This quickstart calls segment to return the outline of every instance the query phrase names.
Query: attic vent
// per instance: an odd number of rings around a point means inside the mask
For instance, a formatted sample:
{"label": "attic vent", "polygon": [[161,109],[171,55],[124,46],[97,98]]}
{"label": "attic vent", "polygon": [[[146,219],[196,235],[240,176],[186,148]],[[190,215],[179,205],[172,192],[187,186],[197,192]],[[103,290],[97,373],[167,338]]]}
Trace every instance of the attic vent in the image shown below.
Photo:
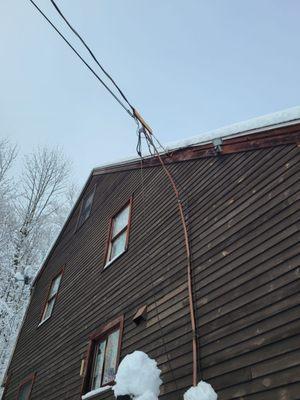
{"label": "attic vent", "polygon": [[147,309],[147,305],[143,305],[143,306],[139,308],[133,318],[134,323],[137,325],[139,325],[142,321],[146,320]]}

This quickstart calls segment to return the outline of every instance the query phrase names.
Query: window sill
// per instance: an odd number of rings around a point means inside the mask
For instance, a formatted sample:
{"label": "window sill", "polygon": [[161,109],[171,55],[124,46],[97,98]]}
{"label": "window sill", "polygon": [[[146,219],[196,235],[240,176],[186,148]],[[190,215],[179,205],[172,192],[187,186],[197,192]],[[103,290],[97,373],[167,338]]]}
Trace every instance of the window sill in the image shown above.
{"label": "window sill", "polygon": [[111,389],[113,387],[111,386],[104,386],[86,393],[80,398],[83,400],[89,399],[97,395],[105,392]]}
{"label": "window sill", "polygon": [[112,259],[107,263],[105,264],[104,269],[108,268],[108,267],[123,255],[126,251],[126,248],[125,250]]}
{"label": "window sill", "polygon": [[41,326],[51,318],[51,314],[49,317],[43,320],[39,323],[37,327],[39,328]]}

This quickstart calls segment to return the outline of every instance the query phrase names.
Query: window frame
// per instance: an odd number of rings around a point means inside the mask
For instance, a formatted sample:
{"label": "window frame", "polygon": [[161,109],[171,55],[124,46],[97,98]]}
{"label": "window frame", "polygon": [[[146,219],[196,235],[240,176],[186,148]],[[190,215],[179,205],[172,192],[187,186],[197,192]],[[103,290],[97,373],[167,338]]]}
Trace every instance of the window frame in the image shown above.
{"label": "window frame", "polygon": [[[105,248],[104,259],[104,269],[106,268],[116,260],[123,254],[128,250],[129,245],[129,241],[131,226],[132,212],[133,196],[131,196],[129,200],[112,215],[109,221],[109,227],[107,239]],[[119,214],[128,207],[129,207],[128,219],[127,224],[124,228],[113,237],[112,238],[113,225],[114,221]],[[110,253],[112,248],[112,243],[121,236],[126,231],[126,238],[124,250],[119,254],[113,258],[109,260]]]}
{"label": "window frame", "polygon": [[[80,208],[76,224],[75,228],[75,232],[80,229],[89,218],[90,217],[93,205],[96,188],[97,185],[95,184],[92,189],[89,190],[82,198],[80,204]],[[89,214],[86,219],[82,222],[80,224],[80,221],[83,209],[83,206],[85,202],[88,198],[90,196],[92,196],[92,202]]]}
{"label": "window frame", "polygon": [[[55,274],[50,283],[48,286],[47,295],[44,302],[40,316],[40,321],[38,326],[40,326],[51,318],[52,315],[59,296],[59,292],[61,287],[64,270],[64,266],[57,274]],[[54,295],[50,297],[51,288],[53,283],[59,276],[61,276],[59,284],[57,291]],[[52,310],[50,314],[47,318],[43,318],[44,315],[46,311],[46,308],[49,303],[53,298],[54,300],[55,298],[54,303]]]}
{"label": "window frame", "polygon": [[[119,365],[124,324],[124,315],[122,315],[104,325],[99,329],[90,335],[88,345],[87,354],[85,360],[85,364],[81,395],[84,395],[95,389],[92,389],[92,380],[95,364],[96,354],[96,350],[99,343],[102,339],[108,338],[110,334],[119,329],[119,333],[117,353],[116,362],[116,371]],[[110,386],[114,383],[114,380],[99,387],[103,388]],[[104,360],[104,366],[105,364],[105,358]]]}
{"label": "window frame", "polygon": [[34,381],[35,381],[36,373],[33,373],[29,375],[19,383],[18,389],[16,397],[16,400],[20,400],[19,399],[20,392],[23,386],[29,382],[31,382],[31,384],[29,394],[26,400],[30,400],[33,387]]}

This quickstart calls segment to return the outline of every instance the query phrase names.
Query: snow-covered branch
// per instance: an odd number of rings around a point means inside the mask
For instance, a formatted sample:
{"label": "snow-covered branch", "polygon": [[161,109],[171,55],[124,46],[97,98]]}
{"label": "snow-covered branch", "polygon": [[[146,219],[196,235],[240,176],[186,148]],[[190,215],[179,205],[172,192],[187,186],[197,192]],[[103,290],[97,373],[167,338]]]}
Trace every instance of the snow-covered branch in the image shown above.
{"label": "snow-covered branch", "polygon": [[60,150],[47,148],[39,149],[25,157],[23,171],[20,177],[13,180],[19,184],[12,184],[12,178],[7,175],[16,157],[16,147],[12,146],[7,140],[0,139],[0,291],[0,380],[2,375],[27,304],[30,290],[30,282],[38,269],[54,238],[58,234],[75,198],[75,187],[69,184],[70,164]]}

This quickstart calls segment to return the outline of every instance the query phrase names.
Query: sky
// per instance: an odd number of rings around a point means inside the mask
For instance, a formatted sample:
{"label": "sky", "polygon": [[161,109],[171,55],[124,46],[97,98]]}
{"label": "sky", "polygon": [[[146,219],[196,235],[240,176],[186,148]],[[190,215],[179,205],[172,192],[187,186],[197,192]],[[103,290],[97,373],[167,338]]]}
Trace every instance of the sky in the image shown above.
{"label": "sky", "polygon": [[[299,21],[300,1],[296,0],[84,0],[57,0],[57,4],[88,43],[100,61],[118,83],[129,99],[151,126],[162,143],[179,140],[246,119],[300,105],[300,53],[299,49],[300,27]],[[73,178],[80,187],[93,167],[135,154],[136,139],[136,124],[104,89],[38,13],[28,0],[0,1],[0,117],[1,137],[7,137],[19,146],[20,157],[40,146],[59,146],[73,163]],[[87,53],[59,17],[49,0],[35,0],[58,27],[62,30],[80,52],[89,60]]]}

